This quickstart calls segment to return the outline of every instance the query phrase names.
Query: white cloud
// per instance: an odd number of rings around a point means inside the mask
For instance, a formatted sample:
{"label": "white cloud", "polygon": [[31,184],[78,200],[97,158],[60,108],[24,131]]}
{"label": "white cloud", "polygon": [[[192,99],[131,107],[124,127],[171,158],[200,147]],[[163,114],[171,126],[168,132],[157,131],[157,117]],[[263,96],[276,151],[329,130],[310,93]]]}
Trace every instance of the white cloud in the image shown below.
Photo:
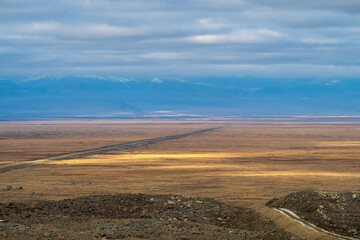
{"label": "white cloud", "polygon": [[24,32],[35,33],[50,32],[54,31],[58,31],[62,29],[63,27],[62,25],[54,22],[38,22],[34,23],[28,24],[22,27],[22,29]]}
{"label": "white cloud", "polygon": [[202,27],[206,29],[217,30],[223,28],[227,25],[224,20],[216,20],[212,18],[205,18],[201,19],[197,19],[197,21],[200,25]]}
{"label": "white cloud", "polygon": [[20,27],[20,31],[24,33],[35,34],[41,34],[53,36],[58,36],[70,38],[78,38],[82,39],[91,38],[100,38],[119,37],[123,37],[134,36],[143,34],[147,32],[147,30],[141,27],[138,28],[134,27],[123,27],[106,24],[74,24],[76,25],[63,24],[52,22],[37,22],[29,24]]}
{"label": "white cloud", "polygon": [[[360,65],[359,54],[360,14],[353,14],[360,9],[359,0],[320,0],[316,1],[256,0],[198,0],[175,2],[160,0],[133,0],[115,1],[111,0],[59,1],[36,0],[28,1],[18,0],[0,1],[0,72],[4,74],[31,75],[74,73],[78,74],[126,76],[131,79],[136,75],[157,76],[162,79],[166,79],[189,76],[193,74],[198,76],[242,74],[258,75],[272,69],[272,75],[287,74],[291,77],[299,66],[318,66],[312,68],[311,74],[318,75],[332,74],[357,75],[360,69],[352,67]],[[296,74],[303,74],[303,69]],[[332,71],[323,72],[324,68]],[[327,66],[335,66],[334,70]]]}
{"label": "white cloud", "polygon": [[164,82],[160,79],[158,78],[154,78],[150,81],[152,82],[161,84],[159,83],[163,83]]}
{"label": "white cloud", "polygon": [[153,111],[153,113],[173,113],[173,111],[163,110],[159,111]]}
{"label": "white cloud", "polygon": [[186,82],[186,80],[179,78],[174,78],[173,80],[184,83]]}
{"label": "white cloud", "polygon": [[261,42],[272,39],[272,38],[279,37],[283,35],[279,32],[273,31],[267,29],[263,29],[257,30],[247,29],[249,30],[240,30],[233,33],[225,34],[214,34],[200,35],[194,36],[187,38],[189,41],[197,43],[211,44],[230,43],[256,43]]}
{"label": "white cloud", "polygon": [[325,85],[334,85],[342,81],[335,79],[330,81],[329,80],[326,84],[325,82]]}
{"label": "white cloud", "polygon": [[171,60],[178,59],[182,59],[191,57],[191,54],[185,53],[167,52],[151,52],[153,53],[148,53],[140,55],[142,58],[155,59]]}
{"label": "white cloud", "polygon": [[336,39],[326,38],[306,38],[302,40],[303,43],[312,44],[336,44],[340,43],[340,41]]}

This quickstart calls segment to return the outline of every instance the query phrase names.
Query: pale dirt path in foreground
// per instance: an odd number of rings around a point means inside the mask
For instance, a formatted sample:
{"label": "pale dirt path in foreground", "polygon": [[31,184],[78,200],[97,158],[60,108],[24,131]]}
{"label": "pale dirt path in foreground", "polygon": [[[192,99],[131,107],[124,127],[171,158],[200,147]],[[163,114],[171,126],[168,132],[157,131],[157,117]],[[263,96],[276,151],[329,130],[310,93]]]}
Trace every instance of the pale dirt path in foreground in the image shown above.
{"label": "pale dirt path in foreground", "polygon": [[335,239],[344,240],[359,240],[359,239],[341,235],[325,230],[314,225],[302,219],[294,213],[287,209],[283,209],[273,208],[257,203],[246,203],[242,204],[234,204],[237,206],[243,207],[250,208],[254,210],[258,213],[266,217],[276,223],[280,227],[286,231],[291,233],[301,238],[308,240],[337,240]]}

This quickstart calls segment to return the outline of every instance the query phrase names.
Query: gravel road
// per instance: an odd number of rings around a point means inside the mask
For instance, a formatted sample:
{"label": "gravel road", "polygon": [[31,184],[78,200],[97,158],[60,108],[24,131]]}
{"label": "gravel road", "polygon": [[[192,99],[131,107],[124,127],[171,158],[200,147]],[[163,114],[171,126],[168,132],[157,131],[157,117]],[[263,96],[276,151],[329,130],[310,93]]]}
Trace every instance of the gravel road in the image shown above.
{"label": "gravel road", "polygon": [[0,165],[0,173],[2,172],[9,171],[15,169],[23,168],[33,166],[49,161],[69,159],[71,158],[96,154],[112,151],[116,151],[124,149],[134,148],[165,141],[177,139],[194,135],[198,135],[203,133],[212,131],[218,129],[223,128],[223,126],[217,127],[198,130],[182,134],[168,136],[150,139],[141,140],[132,142],[115,145],[82,151],[75,152],[63,154],[56,156],[46,158],[27,161],[12,163],[8,164]]}

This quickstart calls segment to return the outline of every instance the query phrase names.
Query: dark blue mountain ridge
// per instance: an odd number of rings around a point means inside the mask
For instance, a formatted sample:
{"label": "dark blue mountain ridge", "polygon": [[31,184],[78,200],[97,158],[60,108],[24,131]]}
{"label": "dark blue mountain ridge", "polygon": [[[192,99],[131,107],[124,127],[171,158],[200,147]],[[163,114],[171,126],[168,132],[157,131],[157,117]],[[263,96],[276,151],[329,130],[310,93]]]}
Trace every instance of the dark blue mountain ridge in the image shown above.
{"label": "dark blue mountain ridge", "polygon": [[64,117],[85,116],[127,116],[119,113],[126,113],[132,116],[154,115],[159,111],[170,111],[174,114],[239,116],[262,115],[360,115],[360,82],[356,79],[266,79],[250,77],[230,77],[190,78],[185,80],[167,79],[147,79],[131,80],[108,77],[85,77],[67,76],[65,77],[43,77],[36,79],[31,79],[19,77],[1,77],[0,82],[0,115],[1,119],[13,118]]}

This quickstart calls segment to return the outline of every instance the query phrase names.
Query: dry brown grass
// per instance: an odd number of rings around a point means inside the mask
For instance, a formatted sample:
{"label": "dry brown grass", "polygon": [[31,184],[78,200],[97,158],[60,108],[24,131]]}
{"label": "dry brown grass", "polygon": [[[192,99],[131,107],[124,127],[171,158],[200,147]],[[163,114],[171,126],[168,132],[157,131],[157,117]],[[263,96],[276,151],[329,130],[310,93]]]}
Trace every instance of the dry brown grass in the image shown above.
{"label": "dry brown grass", "polygon": [[[360,166],[359,162],[360,122],[292,122],[234,122],[229,127],[200,135],[165,142],[130,150],[90,156],[78,159],[54,162],[41,166],[7,172],[0,174],[1,185],[23,186],[23,190],[3,191],[0,201],[14,201],[44,199],[61,199],[93,194],[131,192],[156,193],[171,193],[207,196],[240,205],[256,202],[262,203],[272,198],[282,196],[294,191],[310,189],[332,191],[360,191]],[[87,147],[108,145],[113,142],[125,141],[162,135],[169,135],[212,126],[211,122],[193,122],[189,125],[184,125],[183,122],[170,121],[168,122],[148,122],[137,125],[130,122],[121,126],[117,125],[104,125],[100,122],[80,129],[85,136],[81,136]],[[79,148],[73,136],[60,138],[63,143],[71,142],[72,148]],[[63,125],[55,131],[63,133],[76,128],[67,122],[68,126]],[[18,139],[15,144],[18,149],[30,139]],[[88,129],[94,129],[93,125],[97,126],[95,136],[87,137]],[[44,155],[51,149],[56,149],[55,145],[40,151]],[[3,152],[7,146],[1,145]],[[36,129],[44,129],[39,125]],[[22,127],[26,132],[26,125]]]}
{"label": "dry brown grass", "polygon": [[90,149],[144,139],[164,136],[181,133],[185,131],[190,131],[211,126],[215,124],[199,123],[195,121],[185,122],[161,121],[152,121],[136,120],[128,121],[104,120],[102,121],[34,121],[4,122],[0,122],[0,164],[37,159],[61,154],[65,153]]}

